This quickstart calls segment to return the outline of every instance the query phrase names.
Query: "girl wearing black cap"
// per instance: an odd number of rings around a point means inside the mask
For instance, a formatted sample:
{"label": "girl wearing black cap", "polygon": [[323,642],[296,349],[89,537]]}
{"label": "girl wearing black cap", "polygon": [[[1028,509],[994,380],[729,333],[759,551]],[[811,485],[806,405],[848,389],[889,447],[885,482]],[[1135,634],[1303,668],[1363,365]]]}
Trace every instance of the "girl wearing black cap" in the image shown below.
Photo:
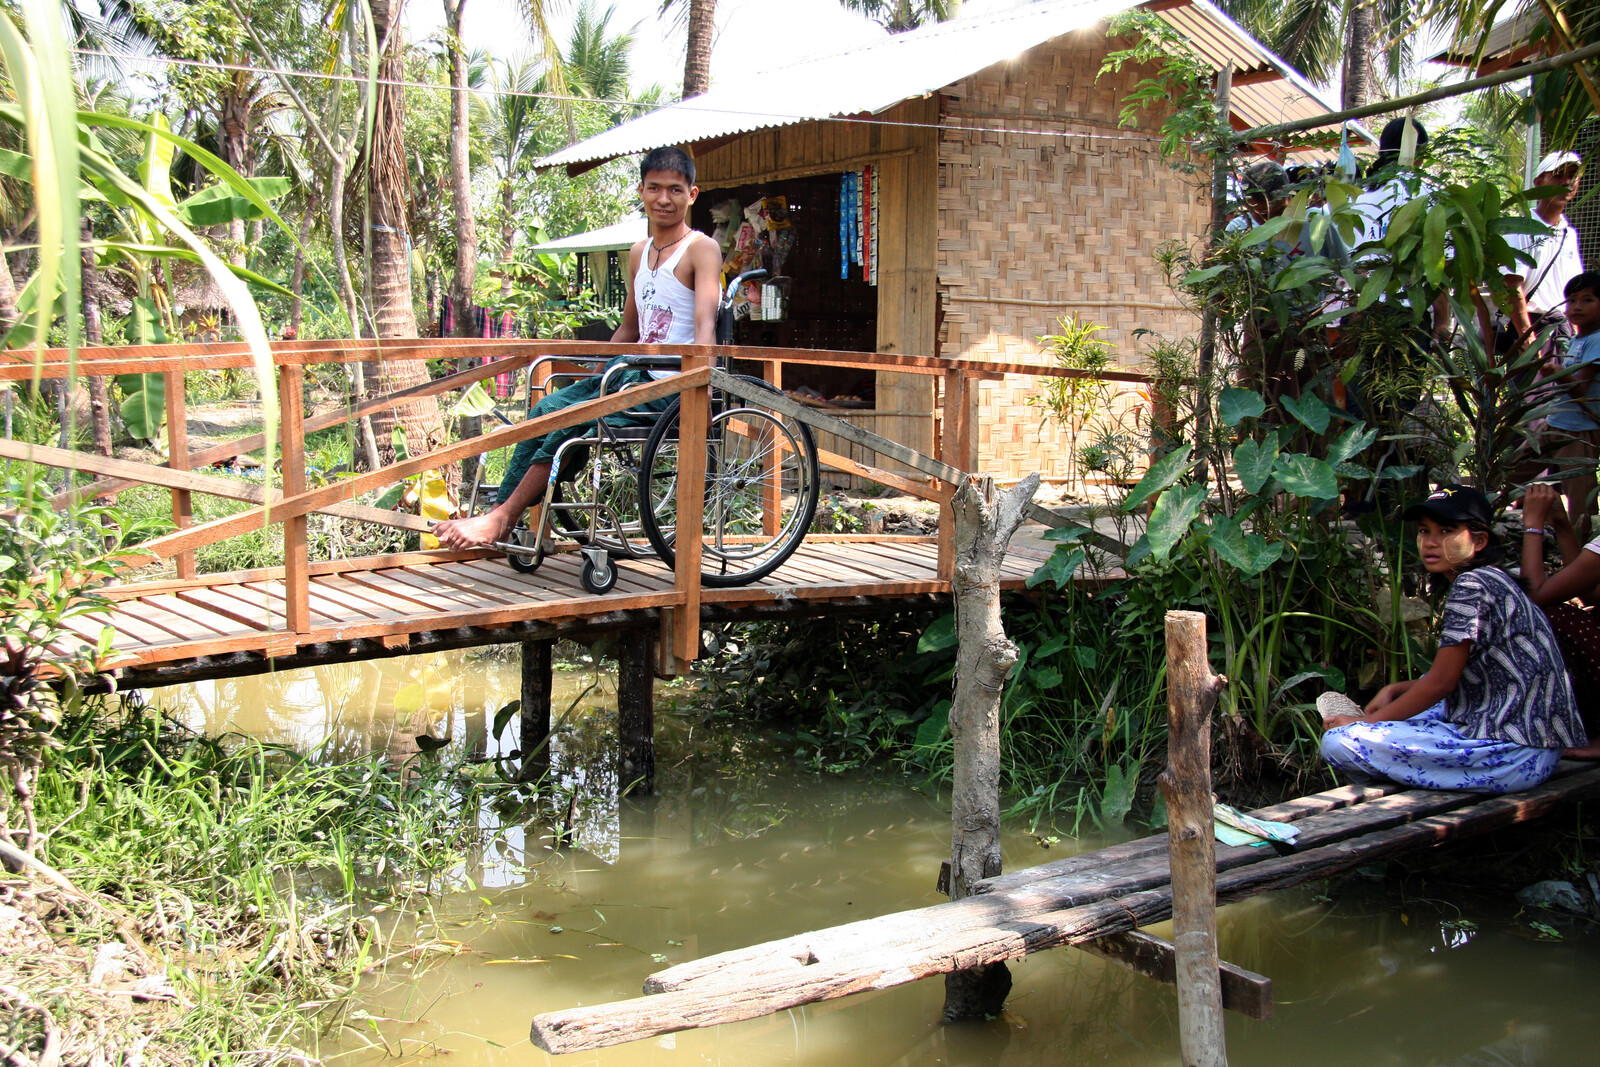
{"label": "girl wearing black cap", "polygon": [[1551,774],[1564,749],[1588,743],[1557,644],[1547,620],[1508,573],[1493,565],[1500,556],[1491,531],[1492,511],[1483,493],[1463,485],[1448,485],[1406,510],[1404,518],[1418,521],[1417,546],[1429,574],[1451,581],[1436,658],[1424,677],[1385,686],[1360,714],[1327,715],[1322,752],[1331,765],[1355,778],[1389,779],[1416,787],[1488,793],[1512,792],[1537,786]]}

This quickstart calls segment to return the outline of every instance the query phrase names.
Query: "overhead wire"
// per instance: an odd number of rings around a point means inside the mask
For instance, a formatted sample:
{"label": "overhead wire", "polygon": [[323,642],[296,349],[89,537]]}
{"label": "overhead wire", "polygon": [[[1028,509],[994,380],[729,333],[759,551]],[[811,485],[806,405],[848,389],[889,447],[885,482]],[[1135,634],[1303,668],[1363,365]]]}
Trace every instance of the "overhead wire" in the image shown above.
{"label": "overhead wire", "polygon": [[[1031,129],[1022,127],[918,122],[859,116],[814,116],[773,111],[709,107],[693,98],[670,104],[678,110],[759,119],[777,119],[786,122],[814,121],[902,128],[987,133],[1029,137],[1071,137],[1094,140],[1160,143],[1161,137],[1104,132],[1098,129]],[[456,86],[389,78],[369,78],[363,75],[312,71],[188,59],[156,55],[142,56],[77,47],[70,50],[76,54],[132,63],[165,64],[266,75],[358,84],[373,84],[438,91],[458,91]],[[622,108],[653,109],[666,106],[659,102],[508,89],[504,90],[467,86],[458,90],[482,96],[520,97],[566,103],[590,103]]]}

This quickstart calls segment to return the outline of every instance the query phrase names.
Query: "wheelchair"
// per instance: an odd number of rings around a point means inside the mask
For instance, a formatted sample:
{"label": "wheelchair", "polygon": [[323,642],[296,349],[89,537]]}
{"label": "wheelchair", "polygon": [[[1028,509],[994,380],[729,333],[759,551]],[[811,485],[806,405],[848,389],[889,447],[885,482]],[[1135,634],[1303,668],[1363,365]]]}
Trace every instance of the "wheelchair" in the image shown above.
{"label": "wheelchair", "polygon": [[[657,557],[670,568],[676,562],[680,398],[660,412],[629,409],[627,426],[600,419],[586,433],[563,442],[552,459],[550,480],[541,499],[530,509],[529,520],[495,546],[506,552],[510,566],[524,574],[538,569],[560,536],[577,543],[582,559],[579,583],[591,594],[609,593],[619,579],[615,559]],[[751,583],[773,572],[795,552],[814,519],[820,488],[818,453],[810,427],[774,409],[712,387],[707,425],[704,500],[701,530],[702,584],[726,588]],[[676,371],[681,363],[675,356],[628,356],[599,371],[601,396],[627,389],[620,380],[625,370]],[[731,300],[747,274],[732,280],[719,307],[719,335],[731,325]],[[782,395],[764,381],[740,375],[739,380],[775,397]],[[530,382],[540,362],[605,362],[546,357],[530,367]]]}

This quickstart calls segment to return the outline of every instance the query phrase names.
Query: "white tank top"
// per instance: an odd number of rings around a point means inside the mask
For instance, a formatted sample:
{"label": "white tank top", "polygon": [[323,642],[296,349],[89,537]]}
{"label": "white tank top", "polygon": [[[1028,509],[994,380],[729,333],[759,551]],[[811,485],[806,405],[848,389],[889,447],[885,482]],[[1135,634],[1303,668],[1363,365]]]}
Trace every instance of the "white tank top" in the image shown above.
{"label": "white tank top", "polygon": [[676,278],[675,269],[690,246],[704,235],[691,229],[672,256],[652,271],[648,266],[653,238],[647,243],[634,279],[634,293],[638,314],[640,342],[652,344],[695,344],[695,293]]}

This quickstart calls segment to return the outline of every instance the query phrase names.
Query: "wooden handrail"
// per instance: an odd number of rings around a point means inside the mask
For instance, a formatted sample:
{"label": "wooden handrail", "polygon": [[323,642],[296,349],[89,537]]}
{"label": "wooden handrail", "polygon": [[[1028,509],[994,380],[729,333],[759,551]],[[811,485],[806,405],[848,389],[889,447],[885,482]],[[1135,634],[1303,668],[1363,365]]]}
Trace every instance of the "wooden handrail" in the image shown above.
{"label": "wooden handrail", "polygon": [[[306,418],[303,432],[312,433],[380,411],[401,400],[440,394],[504,373],[513,372],[527,366],[536,356],[527,355],[512,357],[448,375],[378,396],[357,404],[353,407]],[[265,434],[254,434],[188,452],[189,468],[202,467],[266,447]],[[56,494],[51,503],[58,508],[118,492],[138,483],[113,479],[93,483]]]}
{"label": "wooden handrail", "polygon": [[448,465],[466,457],[620,412],[636,405],[706,384],[712,372],[703,368],[632,387],[625,392],[591,400],[478,437],[458,442],[371,472],[289,496],[272,504],[243,512],[145,542],[124,555],[131,559],[159,559],[247,532],[336,503],[346,501],[362,493],[386,487],[412,475]]}
{"label": "wooden handrail", "polygon": [[[998,380],[1010,375],[1149,383],[1150,375],[1130,370],[1084,371],[1023,363],[871,352],[728,346],[677,346],[575,341],[429,338],[381,341],[273,342],[273,355],[276,365],[308,365],[380,360],[418,360],[472,356],[611,356],[629,354],[709,357],[721,361],[781,362],[877,369],[940,376],[956,369],[983,380]],[[64,349],[46,349],[38,362],[24,352],[0,353],[0,380],[28,380],[37,374],[53,379],[88,373],[103,375],[244,367],[253,365],[248,349],[240,344],[222,343],[80,348],[74,356]]]}
{"label": "wooden handrail", "polygon": [[[44,466],[104,476],[110,480],[93,484],[119,486],[150,485],[258,504],[271,504],[284,496],[276,489],[236,479],[45,446],[0,439],[0,459],[37,463]],[[335,503],[315,511],[350,519],[425,533],[430,527],[430,522],[415,515],[351,503]]]}

